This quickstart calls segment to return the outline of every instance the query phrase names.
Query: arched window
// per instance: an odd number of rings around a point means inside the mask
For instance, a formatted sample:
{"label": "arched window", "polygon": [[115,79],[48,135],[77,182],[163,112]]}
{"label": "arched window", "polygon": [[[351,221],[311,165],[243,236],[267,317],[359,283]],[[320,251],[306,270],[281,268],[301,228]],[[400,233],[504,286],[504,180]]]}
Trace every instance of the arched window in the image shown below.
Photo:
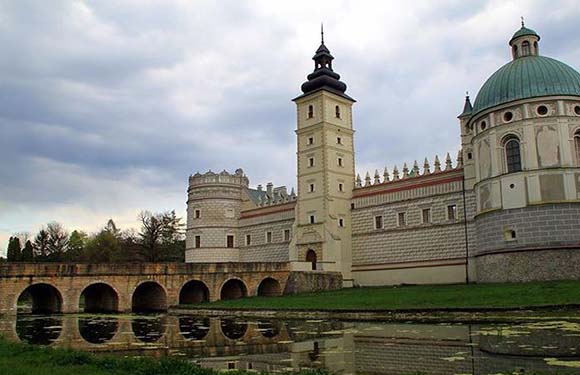
{"label": "arched window", "polygon": [[313,118],[314,114],[313,107],[313,105],[309,105],[308,108],[308,118]]}
{"label": "arched window", "polygon": [[524,41],[522,44],[522,56],[526,56],[530,55],[530,43],[528,41]]}
{"label": "arched window", "polygon": [[517,172],[522,170],[520,144],[519,139],[515,136],[509,136],[503,141],[504,145],[506,160],[507,173]]}
{"label": "arched window", "polygon": [[515,58],[519,57],[518,54],[518,50],[517,45],[513,45],[512,49],[513,57]]}
{"label": "arched window", "polygon": [[340,119],[341,117],[340,108],[337,104],[335,107],[335,117]]}
{"label": "arched window", "polygon": [[579,165],[580,167],[580,129],[576,131],[576,132],[574,135],[574,142],[575,146],[576,158],[577,165]]}

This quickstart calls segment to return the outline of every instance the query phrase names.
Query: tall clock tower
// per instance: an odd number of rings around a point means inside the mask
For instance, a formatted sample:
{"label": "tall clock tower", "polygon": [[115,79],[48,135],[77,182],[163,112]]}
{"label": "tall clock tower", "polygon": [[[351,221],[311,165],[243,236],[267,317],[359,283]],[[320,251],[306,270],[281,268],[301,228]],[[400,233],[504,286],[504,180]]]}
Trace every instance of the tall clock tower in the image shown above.
{"label": "tall clock tower", "polygon": [[297,160],[298,196],[294,234],[290,249],[290,262],[303,262],[314,269],[342,272],[345,286],[352,285],[351,265],[352,261],[351,220],[350,207],[355,177],[352,116],[352,106],[355,100],[345,94],[346,84],[340,81],[340,76],[333,71],[332,63],[334,59],[324,42],[324,34],[321,32],[321,43],[314,56],[314,71],[307,76],[307,80],[301,87],[303,94],[292,100],[297,104]]}

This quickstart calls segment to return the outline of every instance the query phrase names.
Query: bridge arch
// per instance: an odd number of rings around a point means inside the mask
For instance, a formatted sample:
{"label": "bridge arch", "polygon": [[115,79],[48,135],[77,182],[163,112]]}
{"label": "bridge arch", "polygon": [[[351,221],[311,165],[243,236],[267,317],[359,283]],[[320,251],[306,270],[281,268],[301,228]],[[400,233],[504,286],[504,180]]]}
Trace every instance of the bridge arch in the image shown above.
{"label": "bridge arch", "polygon": [[155,281],[148,280],[142,282],[137,285],[132,294],[132,312],[152,312],[167,311],[167,292],[163,286]]}
{"label": "bridge arch", "polygon": [[56,287],[47,283],[41,282],[39,283],[31,284],[20,293],[17,302],[17,311],[22,312],[30,312],[34,314],[62,313],[63,300],[62,295]]}
{"label": "bridge arch", "polygon": [[268,297],[277,296],[281,295],[281,287],[279,282],[275,279],[271,277],[267,277],[261,281],[258,287],[257,292],[257,296],[263,296]]}
{"label": "bridge arch", "polygon": [[119,293],[110,285],[102,281],[99,281],[88,284],[83,290],[79,298],[79,309],[81,309],[85,312],[96,313],[104,313],[119,312]]}
{"label": "bridge arch", "polygon": [[206,284],[199,280],[189,280],[183,284],[180,290],[179,297],[179,304],[194,304],[206,302],[209,302],[210,298],[209,290]]}
{"label": "bridge arch", "polygon": [[239,299],[247,296],[247,288],[245,283],[241,279],[235,278],[230,278],[221,285],[220,292],[220,299],[223,300]]}

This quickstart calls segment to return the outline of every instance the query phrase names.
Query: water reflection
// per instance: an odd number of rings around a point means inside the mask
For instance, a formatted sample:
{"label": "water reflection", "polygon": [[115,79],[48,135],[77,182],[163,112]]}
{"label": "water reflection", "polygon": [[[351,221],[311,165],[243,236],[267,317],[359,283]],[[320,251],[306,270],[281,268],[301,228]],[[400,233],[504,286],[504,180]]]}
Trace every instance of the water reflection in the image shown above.
{"label": "water reflection", "polygon": [[299,321],[223,319],[160,315],[84,315],[79,316],[71,315],[44,316],[38,315],[21,315],[14,321],[7,317],[0,321],[0,330],[5,337],[41,345],[51,345],[100,352],[113,352],[123,355],[179,356],[196,362],[203,366],[219,370],[236,369],[252,369],[258,371],[286,371],[304,368],[324,368],[336,374],[410,374],[414,373],[487,375],[491,374],[510,373],[517,369],[522,373],[580,374],[580,320],[534,322],[522,324],[470,325],[441,324],[437,325],[415,324],[358,323],[320,320]]}
{"label": "water reflection", "polygon": [[78,317],[78,327],[81,337],[89,343],[98,344],[102,344],[112,340],[118,330],[119,326],[118,319],[112,316],[94,316],[90,317]]}
{"label": "water reflection", "polygon": [[167,316],[163,315],[154,315],[152,316],[142,315],[134,318],[131,324],[133,332],[136,338],[142,342],[147,343],[153,343],[158,341],[162,337],[163,337],[167,328]]}

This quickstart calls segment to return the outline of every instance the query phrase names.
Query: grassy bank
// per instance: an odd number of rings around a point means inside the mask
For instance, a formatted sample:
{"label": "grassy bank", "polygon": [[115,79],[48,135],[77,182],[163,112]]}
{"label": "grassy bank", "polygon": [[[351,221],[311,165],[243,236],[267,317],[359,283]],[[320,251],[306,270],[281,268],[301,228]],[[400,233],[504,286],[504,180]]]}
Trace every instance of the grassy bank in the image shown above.
{"label": "grassy bank", "polygon": [[232,309],[258,309],[281,310],[299,309],[310,310],[415,310],[438,309],[475,309],[514,308],[548,306],[560,306],[580,304],[580,281],[561,281],[557,282],[506,284],[486,284],[422,286],[377,287],[344,289],[335,291],[275,297],[258,297],[216,302],[209,304],[182,306],[186,308],[197,308],[202,307]]}
{"label": "grassy bank", "polygon": [[[220,373],[210,369],[206,369],[179,359],[167,358],[163,359],[147,358],[128,358],[109,356],[100,356],[79,351],[32,346],[27,344],[9,342],[0,336],[0,374],[21,375],[45,375],[49,374],[70,375],[219,375]],[[298,375],[323,375],[327,372],[312,370],[302,370]],[[231,371],[227,374],[238,375],[250,373],[237,371]]]}

